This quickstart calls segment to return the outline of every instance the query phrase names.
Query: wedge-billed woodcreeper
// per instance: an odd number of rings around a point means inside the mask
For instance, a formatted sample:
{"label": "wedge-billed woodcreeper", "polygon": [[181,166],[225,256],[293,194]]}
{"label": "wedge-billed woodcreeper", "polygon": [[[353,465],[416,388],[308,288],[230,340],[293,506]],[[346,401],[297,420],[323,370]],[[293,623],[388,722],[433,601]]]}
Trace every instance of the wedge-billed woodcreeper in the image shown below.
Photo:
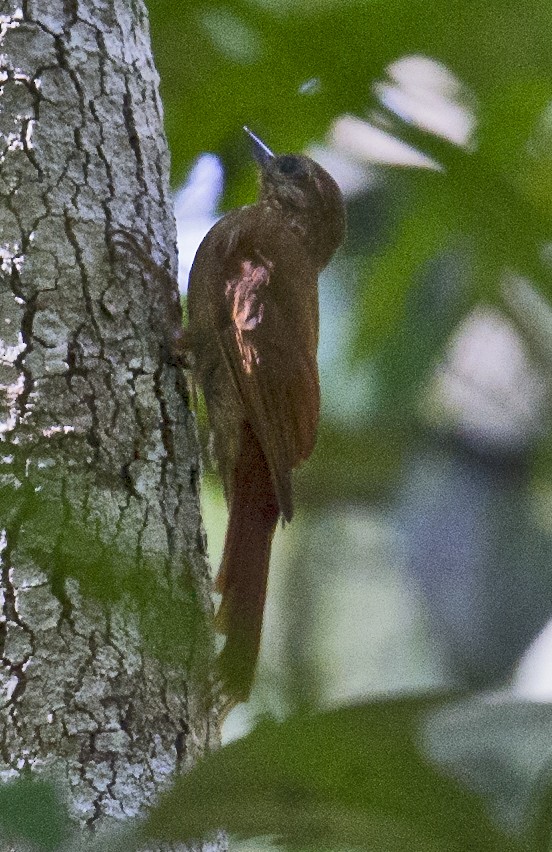
{"label": "wedge-billed woodcreeper", "polygon": [[337,182],[317,163],[306,156],[291,154],[276,156],[248,129],[262,176],[259,202],[228,213],[213,226],[199,247],[191,270],[188,294],[189,338],[197,379],[203,390],[217,459],[230,512],[222,562],[215,588],[223,596],[216,618],[217,629],[227,637],[218,661],[221,690],[229,707],[249,697],[260,641],[272,538],[279,518],[290,521],[293,514],[291,472],[313,451],[319,416],[320,397],[317,364],[318,324],[318,276],[345,237],[345,207]]}

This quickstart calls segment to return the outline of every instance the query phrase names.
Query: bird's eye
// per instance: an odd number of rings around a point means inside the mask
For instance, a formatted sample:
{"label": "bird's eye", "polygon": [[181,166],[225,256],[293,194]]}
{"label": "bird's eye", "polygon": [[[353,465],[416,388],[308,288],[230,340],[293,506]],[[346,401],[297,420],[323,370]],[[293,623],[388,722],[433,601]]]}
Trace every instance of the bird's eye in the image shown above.
{"label": "bird's eye", "polygon": [[298,157],[291,155],[286,155],[279,158],[278,165],[279,171],[284,175],[296,177],[302,177],[306,176],[306,171],[302,162]]}

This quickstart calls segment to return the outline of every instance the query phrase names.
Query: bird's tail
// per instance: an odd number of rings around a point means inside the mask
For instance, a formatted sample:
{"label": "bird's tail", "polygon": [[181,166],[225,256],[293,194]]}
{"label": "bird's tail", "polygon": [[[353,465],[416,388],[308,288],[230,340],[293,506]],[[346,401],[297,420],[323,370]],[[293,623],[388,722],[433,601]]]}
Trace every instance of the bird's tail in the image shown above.
{"label": "bird's tail", "polygon": [[249,424],[244,422],[230,499],[230,513],[221,568],[214,588],[223,596],[215,621],[216,629],[226,635],[226,643],[218,659],[218,671],[227,709],[248,698],[251,689],[259,649],[272,540],[280,512],[267,462],[259,442]]}

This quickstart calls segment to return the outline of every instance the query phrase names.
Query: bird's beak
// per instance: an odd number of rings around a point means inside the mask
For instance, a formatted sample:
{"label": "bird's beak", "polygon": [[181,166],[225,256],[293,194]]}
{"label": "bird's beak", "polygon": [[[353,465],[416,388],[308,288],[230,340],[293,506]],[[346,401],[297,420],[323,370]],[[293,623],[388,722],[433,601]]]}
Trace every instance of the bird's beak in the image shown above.
{"label": "bird's beak", "polygon": [[245,133],[252,139],[253,155],[263,170],[275,156],[274,154],[263,141],[246,126],[243,127]]}

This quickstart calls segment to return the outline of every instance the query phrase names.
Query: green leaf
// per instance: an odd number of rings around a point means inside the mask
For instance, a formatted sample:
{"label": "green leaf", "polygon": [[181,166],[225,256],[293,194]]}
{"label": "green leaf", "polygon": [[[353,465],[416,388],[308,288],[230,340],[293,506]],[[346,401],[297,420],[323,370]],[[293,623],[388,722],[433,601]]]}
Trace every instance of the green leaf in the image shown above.
{"label": "green leaf", "polygon": [[[180,5],[164,0],[148,0],[156,58],[161,77],[166,124],[172,155],[174,176],[179,181],[188,162],[201,151],[212,150],[229,156],[243,122],[265,133],[275,150],[299,150],[306,142],[325,133],[332,119],[345,112],[364,115],[373,84],[389,63],[409,53],[432,56],[449,66],[482,99],[505,79],[518,75],[550,77],[552,65],[548,36],[552,28],[552,10],[549,4],[528,0],[522,4],[474,0],[468,6],[461,0],[433,0],[430,6],[420,0],[387,0],[351,0],[347,2],[282,3],[241,0],[211,4],[195,0]],[[304,94],[303,83],[314,78],[319,81],[314,94]]]}
{"label": "green leaf", "polygon": [[28,841],[41,850],[48,852],[58,849],[69,835],[70,823],[67,808],[53,785],[42,781],[36,781],[24,777],[12,783],[0,786],[0,836],[10,842],[18,840]]}
{"label": "green leaf", "polygon": [[548,850],[552,832],[552,705],[519,700],[507,694],[490,694],[444,706],[429,718],[426,731],[427,750],[433,759],[447,774],[456,778],[488,801],[496,818],[510,833],[529,838],[530,848]]}
{"label": "green leaf", "polygon": [[530,348],[538,360],[542,362],[549,372],[552,368],[552,306],[529,281],[522,279],[512,279],[503,283],[501,292],[508,311],[526,337]]}
{"label": "green leaf", "polygon": [[[489,173],[502,174],[511,187],[512,197],[519,195],[524,202],[518,210],[520,231],[528,230],[535,241],[540,230],[544,239],[549,238],[549,223],[552,210],[551,144],[552,140],[551,106],[552,102],[552,82],[550,77],[527,76],[520,72],[489,95],[482,107],[477,135],[477,155]],[[532,207],[534,214],[527,219],[526,211]],[[544,229],[540,225],[541,216],[546,222]]]}
{"label": "green leaf", "polygon": [[211,755],[175,784],[151,812],[144,829],[145,836],[174,842],[200,838],[221,827],[238,837],[274,835],[286,843],[317,848],[334,845],[368,849],[372,852],[465,852],[469,850],[510,852],[522,848],[492,825],[480,800],[437,772],[424,757],[421,750],[421,725],[428,711],[443,703],[431,698],[384,701],[322,713],[298,715],[280,724],[272,721],[262,721],[251,734]]}
{"label": "green leaf", "polygon": [[402,327],[407,319],[407,301],[415,278],[420,276],[425,266],[442,251],[453,231],[458,216],[446,189],[442,175],[431,175],[430,184],[398,225],[395,236],[377,258],[368,260],[365,267],[363,292],[361,297],[360,320],[353,343],[353,355],[355,360],[363,358],[377,350]]}

